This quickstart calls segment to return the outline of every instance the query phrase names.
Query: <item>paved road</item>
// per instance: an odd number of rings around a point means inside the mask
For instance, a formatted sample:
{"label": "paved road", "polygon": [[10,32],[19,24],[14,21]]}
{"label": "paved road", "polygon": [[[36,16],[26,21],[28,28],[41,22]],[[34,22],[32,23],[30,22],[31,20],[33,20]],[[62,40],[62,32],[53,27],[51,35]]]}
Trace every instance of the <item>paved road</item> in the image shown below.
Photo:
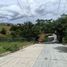
{"label": "paved road", "polygon": [[0,67],[67,67],[67,46],[64,46],[60,44],[36,44],[31,46],[30,46],[26,48],[16,52],[8,55],[0,58]]}
{"label": "paved road", "polygon": [[32,67],[67,67],[67,47],[60,44],[45,44],[44,48],[39,56],[34,64],[34,66]]}
{"label": "paved road", "polygon": [[45,47],[41,44],[36,44],[32,45],[28,47],[16,52],[3,57],[0,57],[0,67],[33,67],[33,65],[35,62],[37,58],[43,49]]}

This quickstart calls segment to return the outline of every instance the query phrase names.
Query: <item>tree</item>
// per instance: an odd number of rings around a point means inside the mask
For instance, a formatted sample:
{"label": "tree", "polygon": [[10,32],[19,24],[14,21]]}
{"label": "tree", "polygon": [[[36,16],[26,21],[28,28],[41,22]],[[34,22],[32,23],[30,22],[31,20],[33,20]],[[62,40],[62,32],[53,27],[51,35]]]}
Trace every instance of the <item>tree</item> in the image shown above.
{"label": "tree", "polygon": [[55,29],[57,33],[57,37],[59,42],[62,43],[63,42],[63,38],[65,38],[67,33],[66,34],[67,29],[66,31],[67,25],[67,15],[63,14],[64,15],[60,15],[62,16],[56,20],[57,23],[55,24],[57,24]]}
{"label": "tree", "polygon": [[33,23],[31,22],[27,22],[25,23],[24,23],[22,27],[20,28],[22,28],[21,31],[21,35],[19,35],[28,39],[31,39],[29,38],[33,37],[33,29],[32,31]]}
{"label": "tree", "polygon": [[7,33],[4,27],[3,29],[2,27],[1,34],[6,34]]}

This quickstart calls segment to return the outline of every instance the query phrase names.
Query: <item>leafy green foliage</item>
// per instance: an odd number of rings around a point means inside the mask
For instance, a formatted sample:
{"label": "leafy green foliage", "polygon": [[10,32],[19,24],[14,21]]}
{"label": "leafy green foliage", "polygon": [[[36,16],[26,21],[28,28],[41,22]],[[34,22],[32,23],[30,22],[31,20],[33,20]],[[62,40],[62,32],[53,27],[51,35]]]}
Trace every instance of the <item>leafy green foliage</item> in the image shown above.
{"label": "leafy green foliage", "polygon": [[[45,34],[49,34],[56,33],[58,38],[58,40],[60,43],[64,41],[64,39],[66,43],[67,42],[66,37],[67,39],[67,15],[66,14],[62,14],[64,15],[60,15],[62,16],[55,20],[49,19],[51,20],[46,20],[40,19],[36,20],[36,23],[34,24],[31,22],[26,22],[22,24],[12,25],[11,26],[10,30],[10,34],[12,37],[16,37],[19,38],[17,37],[21,38],[20,37],[23,38],[24,38],[29,41],[31,40],[35,40],[36,37],[43,32]],[[2,31],[3,34],[6,32],[3,28]]]}
{"label": "leafy green foliage", "polygon": [[0,54],[7,52],[14,52],[20,49],[22,49],[22,48],[30,45],[34,43],[33,42],[29,42],[25,41],[23,42],[17,41],[19,42],[0,42]]}
{"label": "leafy green foliage", "polygon": [[2,34],[6,34],[6,32],[5,28],[2,28],[1,33]]}

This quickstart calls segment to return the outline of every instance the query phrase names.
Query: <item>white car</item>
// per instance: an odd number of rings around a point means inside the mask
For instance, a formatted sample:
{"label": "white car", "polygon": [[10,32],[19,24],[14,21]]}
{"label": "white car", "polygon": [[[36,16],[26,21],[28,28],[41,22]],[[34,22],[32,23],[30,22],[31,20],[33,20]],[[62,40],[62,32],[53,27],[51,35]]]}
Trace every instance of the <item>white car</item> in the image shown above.
{"label": "white car", "polygon": [[52,36],[48,36],[48,40],[51,42],[57,42],[57,35],[56,34],[52,34]]}

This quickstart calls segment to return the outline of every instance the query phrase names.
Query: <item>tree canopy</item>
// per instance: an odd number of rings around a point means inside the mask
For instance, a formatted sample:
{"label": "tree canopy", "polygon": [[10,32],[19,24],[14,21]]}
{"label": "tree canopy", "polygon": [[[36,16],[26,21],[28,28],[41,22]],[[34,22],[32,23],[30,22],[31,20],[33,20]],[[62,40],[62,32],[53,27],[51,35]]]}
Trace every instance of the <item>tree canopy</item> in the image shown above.
{"label": "tree canopy", "polygon": [[[65,14],[61,15],[58,19],[54,20],[50,19],[51,20],[38,19],[37,18],[36,23],[31,22],[29,21],[22,24],[12,25],[11,26],[10,30],[11,34],[9,34],[13,37],[23,37],[27,39],[27,40],[31,40],[35,39],[38,35],[42,33],[46,34],[50,34],[54,33],[58,35],[57,36],[59,43],[63,42],[67,42],[67,15]],[[2,33],[4,31],[5,33],[5,30],[2,30]]]}

